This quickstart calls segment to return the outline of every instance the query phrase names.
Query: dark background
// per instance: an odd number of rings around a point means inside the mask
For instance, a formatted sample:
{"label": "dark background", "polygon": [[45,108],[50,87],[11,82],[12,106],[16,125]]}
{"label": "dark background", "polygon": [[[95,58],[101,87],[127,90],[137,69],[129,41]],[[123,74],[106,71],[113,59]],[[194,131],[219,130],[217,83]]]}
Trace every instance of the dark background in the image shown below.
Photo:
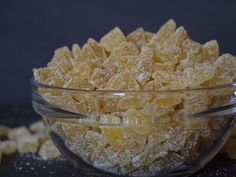
{"label": "dark background", "polygon": [[13,0],[0,0],[0,97],[0,105],[25,104],[30,104],[31,99],[30,92],[30,79],[32,76],[32,68],[45,66],[52,56],[55,49],[61,46],[70,45],[77,42],[82,45],[88,37],[92,37],[98,40],[106,33],[115,26],[118,26],[127,34],[141,25],[145,30],[156,32],[161,25],[170,18],[175,19],[178,25],[184,25],[193,39],[200,42],[205,42],[212,39],[218,39],[222,53],[228,52],[236,55],[236,0],[180,0],[176,1],[172,0],[164,0],[160,1],[156,0],[92,0]]}

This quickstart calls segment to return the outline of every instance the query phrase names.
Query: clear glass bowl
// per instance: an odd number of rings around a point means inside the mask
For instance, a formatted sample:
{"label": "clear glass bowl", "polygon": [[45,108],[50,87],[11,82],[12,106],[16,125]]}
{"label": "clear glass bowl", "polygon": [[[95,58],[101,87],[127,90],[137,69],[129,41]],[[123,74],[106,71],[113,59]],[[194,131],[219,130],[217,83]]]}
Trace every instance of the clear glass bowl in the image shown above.
{"label": "clear glass bowl", "polygon": [[62,154],[68,160],[83,173],[89,176],[174,176],[187,176],[193,174],[204,166],[207,162],[213,158],[223,145],[230,133],[232,127],[235,121],[236,107],[236,84],[233,83],[210,88],[177,90],[155,91],[93,91],[74,89],[58,88],[38,83],[32,78],[32,94],[33,106],[36,112],[42,116],[47,127],[50,137]]}

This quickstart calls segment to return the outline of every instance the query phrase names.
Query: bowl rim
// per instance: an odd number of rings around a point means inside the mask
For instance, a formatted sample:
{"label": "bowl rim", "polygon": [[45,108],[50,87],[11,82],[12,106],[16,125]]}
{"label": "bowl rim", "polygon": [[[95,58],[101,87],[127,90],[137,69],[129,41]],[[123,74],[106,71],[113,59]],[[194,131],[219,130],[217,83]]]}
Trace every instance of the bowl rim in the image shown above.
{"label": "bowl rim", "polygon": [[32,76],[31,81],[32,86],[40,87],[43,88],[59,90],[64,91],[76,91],[80,92],[99,93],[151,93],[149,92],[156,93],[167,93],[186,92],[193,92],[210,91],[218,89],[232,88],[236,88],[236,81],[234,81],[230,83],[217,85],[216,86],[201,88],[194,88],[178,89],[172,90],[174,89],[166,90],[92,90],[80,89],[66,88],[54,86],[49,85],[41,83],[37,81],[36,81],[34,77],[33,78]]}

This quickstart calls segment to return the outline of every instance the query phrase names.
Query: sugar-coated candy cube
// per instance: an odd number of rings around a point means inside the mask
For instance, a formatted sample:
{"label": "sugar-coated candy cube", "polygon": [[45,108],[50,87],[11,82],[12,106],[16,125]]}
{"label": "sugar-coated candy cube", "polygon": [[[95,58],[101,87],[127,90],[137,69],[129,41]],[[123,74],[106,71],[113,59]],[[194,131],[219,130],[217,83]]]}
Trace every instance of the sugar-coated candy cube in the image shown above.
{"label": "sugar-coated candy cube", "polygon": [[31,124],[30,124],[29,128],[31,132],[37,133],[41,133],[46,131],[46,128],[42,120],[40,120],[35,122]]}
{"label": "sugar-coated candy cube", "polygon": [[26,135],[24,136],[23,136],[18,139],[17,140],[17,149],[19,153],[36,153],[39,147],[39,141],[37,137],[32,135]]}
{"label": "sugar-coated candy cube", "polygon": [[12,140],[7,140],[5,141],[0,141],[0,150],[1,154],[6,155],[14,154],[16,151],[16,142]]}
{"label": "sugar-coated candy cube", "polygon": [[47,160],[55,158],[60,156],[60,153],[56,147],[51,140],[47,140],[47,141],[43,143],[41,147],[40,146],[39,155],[45,160]]}
{"label": "sugar-coated candy cube", "polygon": [[121,30],[117,27],[116,27],[107,34],[101,38],[100,42],[103,47],[108,51],[110,52],[116,48],[122,46],[125,41],[126,43],[126,39],[124,35]]}
{"label": "sugar-coated candy cube", "polygon": [[31,135],[30,134],[29,130],[25,127],[21,126],[23,127],[20,127],[14,128],[8,131],[8,138],[11,140],[16,140],[27,135]]}

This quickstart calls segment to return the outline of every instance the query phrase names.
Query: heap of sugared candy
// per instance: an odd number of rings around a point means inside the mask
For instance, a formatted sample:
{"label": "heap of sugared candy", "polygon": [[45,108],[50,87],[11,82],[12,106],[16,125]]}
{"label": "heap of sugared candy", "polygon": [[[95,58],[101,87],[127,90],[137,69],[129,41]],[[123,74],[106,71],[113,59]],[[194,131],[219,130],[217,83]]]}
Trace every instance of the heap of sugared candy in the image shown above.
{"label": "heap of sugared candy", "polygon": [[[44,68],[34,69],[34,77],[36,81],[47,85],[64,88],[73,88],[69,90],[47,88],[38,88],[44,100],[58,108],[76,113],[85,117],[74,122],[73,118],[69,121],[55,121],[54,125],[50,124],[51,131],[56,133],[64,139],[67,147],[86,162],[97,168],[114,173],[134,176],[153,175],[161,171],[167,171],[181,167],[197,158],[210,142],[217,137],[226,123],[227,119],[196,118],[190,119],[188,115],[203,111],[226,101],[228,97],[223,90],[213,93],[221,95],[211,95],[206,91],[180,92],[154,92],[162,90],[173,90],[193,88],[204,88],[233,82],[236,77],[236,57],[229,54],[219,55],[219,45],[214,39],[202,45],[191,40],[183,26],[176,29],[176,23],[172,20],[168,20],[157,33],[146,32],[141,27],[126,36],[117,27],[101,38],[100,43],[91,38],[81,49],[78,44],[74,44],[71,51],[66,47],[57,49],[51,62]],[[125,91],[146,91],[144,92],[123,92]],[[81,90],[89,90],[88,92]]]}

